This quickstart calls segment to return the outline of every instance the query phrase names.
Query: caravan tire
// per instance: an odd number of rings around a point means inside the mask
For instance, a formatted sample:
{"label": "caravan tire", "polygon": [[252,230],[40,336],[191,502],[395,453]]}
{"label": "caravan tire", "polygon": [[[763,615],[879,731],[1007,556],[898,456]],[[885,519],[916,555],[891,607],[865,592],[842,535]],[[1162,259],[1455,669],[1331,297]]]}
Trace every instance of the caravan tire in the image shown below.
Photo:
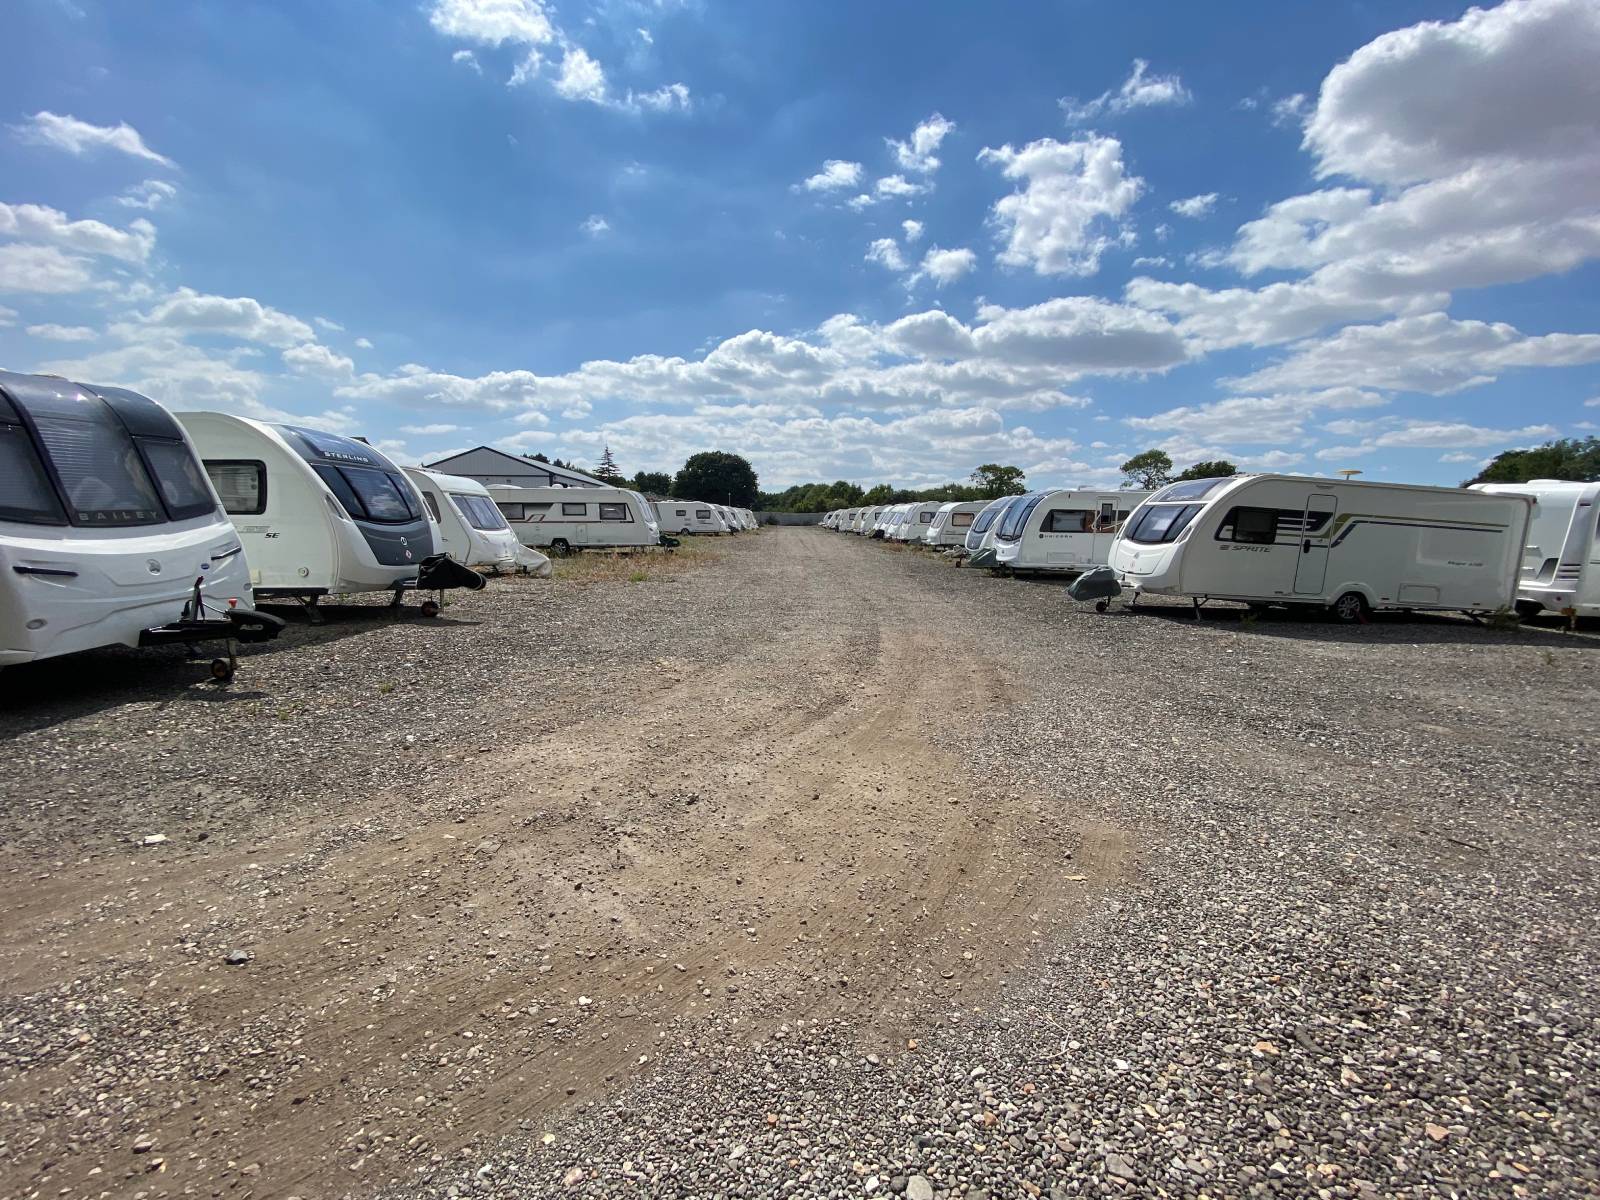
{"label": "caravan tire", "polygon": [[232,663],[227,659],[218,657],[212,660],[209,670],[211,677],[218,682],[230,682],[234,677],[235,669]]}
{"label": "caravan tire", "polygon": [[549,548],[552,556],[557,557],[567,557],[571,552],[571,547],[567,540],[563,539],[556,539],[551,544]]}
{"label": "caravan tire", "polygon": [[434,618],[440,615],[441,609],[437,601],[430,599],[422,602],[419,608],[420,615],[425,618]]}
{"label": "caravan tire", "polygon": [[1359,624],[1367,622],[1370,613],[1370,608],[1364,596],[1353,591],[1342,594],[1329,606],[1329,610],[1336,620],[1343,624]]}

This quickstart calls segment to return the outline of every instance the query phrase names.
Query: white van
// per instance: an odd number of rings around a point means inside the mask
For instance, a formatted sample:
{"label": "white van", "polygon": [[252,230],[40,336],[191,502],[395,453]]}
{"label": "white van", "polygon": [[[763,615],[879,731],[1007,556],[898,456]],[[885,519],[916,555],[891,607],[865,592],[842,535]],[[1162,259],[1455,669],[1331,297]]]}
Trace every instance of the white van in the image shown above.
{"label": "white van", "polygon": [[522,544],[548,549],[558,557],[586,548],[656,546],[663,543],[654,507],[636,491],[610,487],[519,487],[511,485],[489,485],[488,491]]}
{"label": "white van", "polygon": [[1339,621],[1357,623],[1376,609],[1416,609],[1491,612],[1515,603],[1518,570],[1529,522],[1531,499],[1470,490],[1279,475],[1248,475],[1173,483],[1150,497],[1131,514],[1112,547],[1110,564],[1122,585],[1140,593],[1191,596],[1197,607],[1207,599],[1235,600],[1255,605],[1326,606]]}
{"label": "white van", "polygon": [[1024,496],[1021,503],[1012,507],[996,528],[994,538],[995,566],[1023,572],[1079,573],[1094,566],[1106,566],[1111,545],[1130,512],[1151,495],[1151,491],[1047,489]]}
{"label": "white van", "polygon": [[668,500],[653,502],[660,528],[663,533],[719,534],[731,532],[726,520],[714,506],[696,501]]}
{"label": "white van", "polygon": [[1588,617],[1600,616],[1600,515],[1600,483],[1539,479],[1520,484],[1476,484],[1471,489],[1493,494],[1530,497],[1534,504],[1521,566],[1517,597],[1518,612],[1529,617],[1548,612]]}
{"label": "white van", "polygon": [[988,501],[952,502],[941,505],[926,529],[923,540],[925,545],[937,548],[959,547],[963,544],[968,530],[981,511],[988,506]]}
{"label": "white van", "polygon": [[[184,412],[175,414],[198,448],[207,472],[247,550],[256,598],[290,598],[302,601],[315,621],[316,604],[325,595],[389,591],[398,606],[405,592],[416,588],[423,561],[438,553],[434,523],[415,487],[392,461],[367,443],[322,431],[211,412]],[[482,578],[463,570],[471,581],[453,586],[483,586]],[[421,606],[426,615],[437,615],[438,605],[430,599]]]}
{"label": "white van", "polygon": [[436,537],[442,551],[458,562],[478,570],[510,572],[521,570],[547,577],[550,573],[549,559],[519,542],[484,485],[473,479],[434,472],[418,467],[403,467],[403,471],[420,494],[436,528]]}
{"label": "white van", "polygon": [[[117,387],[85,387],[54,376],[32,376],[0,371],[0,667],[113,645],[190,644],[213,640],[265,641],[277,635],[283,623],[240,603],[250,597],[250,572],[242,540],[224,512],[189,440],[171,414],[147,397]],[[221,680],[233,676],[232,655],[212,662],[212,674]]]}

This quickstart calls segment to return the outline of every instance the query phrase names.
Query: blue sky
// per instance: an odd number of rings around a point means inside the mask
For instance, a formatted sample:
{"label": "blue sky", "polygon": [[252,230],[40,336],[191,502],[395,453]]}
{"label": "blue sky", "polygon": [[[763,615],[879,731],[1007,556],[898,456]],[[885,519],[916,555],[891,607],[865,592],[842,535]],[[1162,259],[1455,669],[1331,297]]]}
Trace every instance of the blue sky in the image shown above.
{"label": "blue sky", "polygon": [[1008,5],[479,0],[123,4],[88,0],[14,0],[0,12],[0,42],[15,48],[0,88],[0,365],[136,387],[177,408],[216,408],[364,434],[411,461],[482,443],[592,463],[608,443],[625,471],[674,468],[700,448],[746,453],[769,488],[817,478],[924,485],[964,476],[980,461],[1016,462],[1035,484],[1114,482],[1117,462],[1153,445],[1186,462],[1222,455],[1248,467],[1454,483],[1499,449],[1594,430],[1600,405],[1600,7],[1587,0],[1521,0],[1484,10],[1434,3],[1122,5],[1076,0]]}

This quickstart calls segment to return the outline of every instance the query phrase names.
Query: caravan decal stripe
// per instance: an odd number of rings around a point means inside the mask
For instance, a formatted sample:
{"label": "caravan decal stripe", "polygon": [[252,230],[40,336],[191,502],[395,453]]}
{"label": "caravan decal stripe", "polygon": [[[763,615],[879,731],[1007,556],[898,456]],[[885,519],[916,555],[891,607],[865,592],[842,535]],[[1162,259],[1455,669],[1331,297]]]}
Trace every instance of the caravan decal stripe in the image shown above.
{"label": "caravan decal stripe", "polygon": [[[1447,530],[1468,532],[1503,531],[1507,529],[1507,525],[1469,522],[1432,522],[1402,518],[1384,518],[1361,516],[1352,516],[1340,531],[1333,536],[1329,544],[1330,548],[1340,545],[1360,524]],[[1347,519],[1340,517],[1338,521],[1343,522]]]}

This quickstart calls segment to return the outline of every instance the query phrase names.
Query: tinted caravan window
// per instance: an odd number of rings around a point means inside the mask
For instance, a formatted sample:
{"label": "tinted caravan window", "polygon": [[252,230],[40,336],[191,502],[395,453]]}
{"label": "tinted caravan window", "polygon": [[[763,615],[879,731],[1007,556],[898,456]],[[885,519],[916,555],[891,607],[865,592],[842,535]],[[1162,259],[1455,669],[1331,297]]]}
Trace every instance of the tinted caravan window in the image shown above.
{"label": "tinted caravan window", "polygon": [[626,503],[599,503],[599,518],[604,521],[626,521],[631,520]]}
{"label": "tinted caravan window", "polygon": [[223,504],[224,511],[231,515],[257,515],[265,512],[267,492],[266,468],[264,462],[249,460],[206,460],[204,467]]}
{"label": "tinted caravan window", "polygon": [[1229,540],[1242,543],[1259,544],[1272,544],[1276,540],[1279,516],[1278,510],[1247,506],[1236,506],[1227,514],[1217,532],[1217,540]]}
{"label": "tinted caravan window", "polygon": [[166,520],[154,487],[125,428],[104,405],[97,401],[80,405],[73,417],[37,414],[34,421],[39,438],[60,479],[75,524],[90,526],[156,524]]}
{"label": "tinted caravan window", "polygon": [[1092,526],[1093,513],[1085,510],[1053,510],[1047,514],[1042,527],[1042,532],[1057,533],[1076,533],[1088,531]]}
{"label": "tinted caravan window", "polygon": [[154,475],[163,500],[173,520],[182,520],[212,514],[216,509],[216,503],[203,470],[186,443],[167,439],[139,438],[138,443]]}
{"label": "tinted caravan window", "polygon": [[1150,504],[1139,510],[1133,522],[1123,535],[1130,541],[1146,544],[1160,544],[1174,541],[1204,506],[1197,504]]}
{"label": "tinted caravan window", "polygon": [[1012,503],[995,535],[999,540],[1012,541],[1019,538],[1033,512],[1044,499],[1043,492],[1021,498],[1020,502]]}
{"label": "tinted caravan window", "polygon": [[367,518],[378,523],[405,523],[416,519],[419,514],[415,510],[403,485],[386,472],[357,468],[340,468],[339,473],[343,475],[358,498]]}
{"label": "tinted caravan window", "polygon": [[507,522],[500,509],[489,499],[479,496],[451,493],[449,498],[470,526],[481,531],[500,531],[508,528]]}
{"label": "tinted caravan window", "polygon": [[33,524],[64,525],[66,518],[26,430],[16,424],[0,423],[0,519]]}

